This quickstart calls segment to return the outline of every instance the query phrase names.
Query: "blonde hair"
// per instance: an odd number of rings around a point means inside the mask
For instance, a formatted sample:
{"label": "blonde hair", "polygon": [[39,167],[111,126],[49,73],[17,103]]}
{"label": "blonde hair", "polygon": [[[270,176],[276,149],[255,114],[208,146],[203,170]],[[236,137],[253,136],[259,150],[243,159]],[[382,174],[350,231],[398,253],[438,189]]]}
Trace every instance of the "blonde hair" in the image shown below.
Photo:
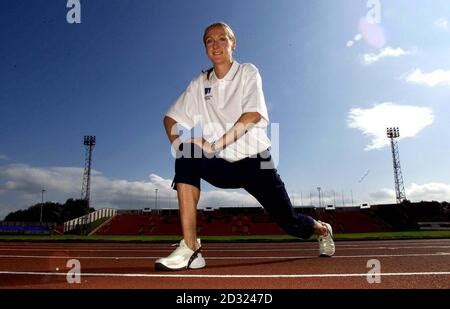
{"label": "blonde hair", "polygon": [[211,29],[215,27],[222,27],[231,41],[232,41],[235,46],[236,44],[236,39],[234,34],[233,31],[229,25],[223,22],[216,22],[206,27],[204,31],[203,38],[203,42],[205,46],[206,44],[206,38],[207,32]]}

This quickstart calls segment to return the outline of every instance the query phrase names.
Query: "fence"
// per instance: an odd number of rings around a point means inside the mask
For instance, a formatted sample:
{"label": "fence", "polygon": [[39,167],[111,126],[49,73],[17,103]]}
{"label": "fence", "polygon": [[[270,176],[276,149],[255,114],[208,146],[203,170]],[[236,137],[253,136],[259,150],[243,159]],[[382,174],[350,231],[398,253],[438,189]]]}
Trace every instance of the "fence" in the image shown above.
{"label": "fence", "polygon": [[85,225],[106,217],[111,217],[115,215],[117,211],[116,209],[108,208],[104,208],[106,209],[101,209],[83,216],[73,219],[64,223],[64,232],[68,232],[75,229],[80,226]]}

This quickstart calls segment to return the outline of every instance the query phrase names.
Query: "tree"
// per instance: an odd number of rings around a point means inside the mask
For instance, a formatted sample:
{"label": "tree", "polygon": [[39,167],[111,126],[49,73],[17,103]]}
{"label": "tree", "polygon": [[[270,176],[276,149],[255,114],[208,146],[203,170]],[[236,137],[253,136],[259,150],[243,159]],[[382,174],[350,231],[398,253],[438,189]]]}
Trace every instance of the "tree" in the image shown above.
{"label": "tree", "polygon": [[[88,208],[86,201],[79,199],[76,200],[72,199],[68,199],[63,205],[52,202],[47,202],[42,205],[42,216],[44,222],[60,224],[87,214],[96,210],[93,208]],[[29,222],[39,222],[40,220],[41,203],[39,203],[29,207],[28,209],[15,211],[10,213],[6,216],[4,221]]]}

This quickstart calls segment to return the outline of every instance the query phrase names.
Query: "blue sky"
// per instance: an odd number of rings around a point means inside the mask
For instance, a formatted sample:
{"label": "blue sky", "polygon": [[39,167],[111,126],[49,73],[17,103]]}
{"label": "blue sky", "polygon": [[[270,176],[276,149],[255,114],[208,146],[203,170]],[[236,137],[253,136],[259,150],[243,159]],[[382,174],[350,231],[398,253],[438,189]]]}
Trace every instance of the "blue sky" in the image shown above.
{"label": "blue sky", "polygon": [[[0,218],[12,211],[40,202],[42,189],[46,189],[45,199],[62,202],[68,198],[80,196],[84,162],[83,135],[97,135],[93,158],[92,203],[94,207],[136,208],[155,207],[154,189],[158,189],[158,207],[175,207],[175,193],[170,187],[173,171],[173,160],[162,123],[164,113],[193,77],[210,65],[201,42],[204,27],[220,19],[229,23],[237,37],[236,60],[255,64],[260,70],[271,122],[279,124],[279,172],[295,205],[318,204],[317,187],[322,187],[323,204],[333,203],[335,192],[337,205],[350,205],[364,202],[390,203],[395,201],[392,161],[388,141],[384,136],[385,126],[400,126],[400,156],[407,197],[412,200],[450,200],[450,121],[450,7],[447,1],[311,1],[175,1],[81,0],[81,24],[68,24],[66,1],[46,1],[4,0],[0,5]],[[222,191],[205,184],[200,206],[251,206],[257,203],[243,191]],[[379,20],[368,19],[379,11]]]}

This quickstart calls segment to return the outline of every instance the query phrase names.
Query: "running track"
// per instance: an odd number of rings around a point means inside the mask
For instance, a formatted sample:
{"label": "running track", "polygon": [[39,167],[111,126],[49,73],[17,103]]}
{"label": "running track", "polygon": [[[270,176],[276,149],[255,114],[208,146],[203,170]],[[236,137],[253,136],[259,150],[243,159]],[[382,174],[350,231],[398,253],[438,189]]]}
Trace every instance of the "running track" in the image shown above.
{"label": "running track", "polygon": [[[317,258],[318,248],[316,242],[262,243],[203,243],[203,252],[207,265],[205,269],[174,272],[155,272],[153,266],[155,259],[169,254],[174,248],[171,244],[129,243],[46,243],[0,242],[0,289],[54,289],[78,288],[87,289],[120,289],[124,288],[155,289],[299,289],[334,288],[343,289],[438,288],[450,289],[450,239],[424,240],[358,241],[336,241],[336,255],[331,258]],[[67,283],[67,272],[73,267],[66,267],[69,259],[77,259],[81,266],[80,283]],[[374,266],[368,267],[367,262],[372,259],[377,259],[380,263],[380,283],[368,283],[368,273]]]}

